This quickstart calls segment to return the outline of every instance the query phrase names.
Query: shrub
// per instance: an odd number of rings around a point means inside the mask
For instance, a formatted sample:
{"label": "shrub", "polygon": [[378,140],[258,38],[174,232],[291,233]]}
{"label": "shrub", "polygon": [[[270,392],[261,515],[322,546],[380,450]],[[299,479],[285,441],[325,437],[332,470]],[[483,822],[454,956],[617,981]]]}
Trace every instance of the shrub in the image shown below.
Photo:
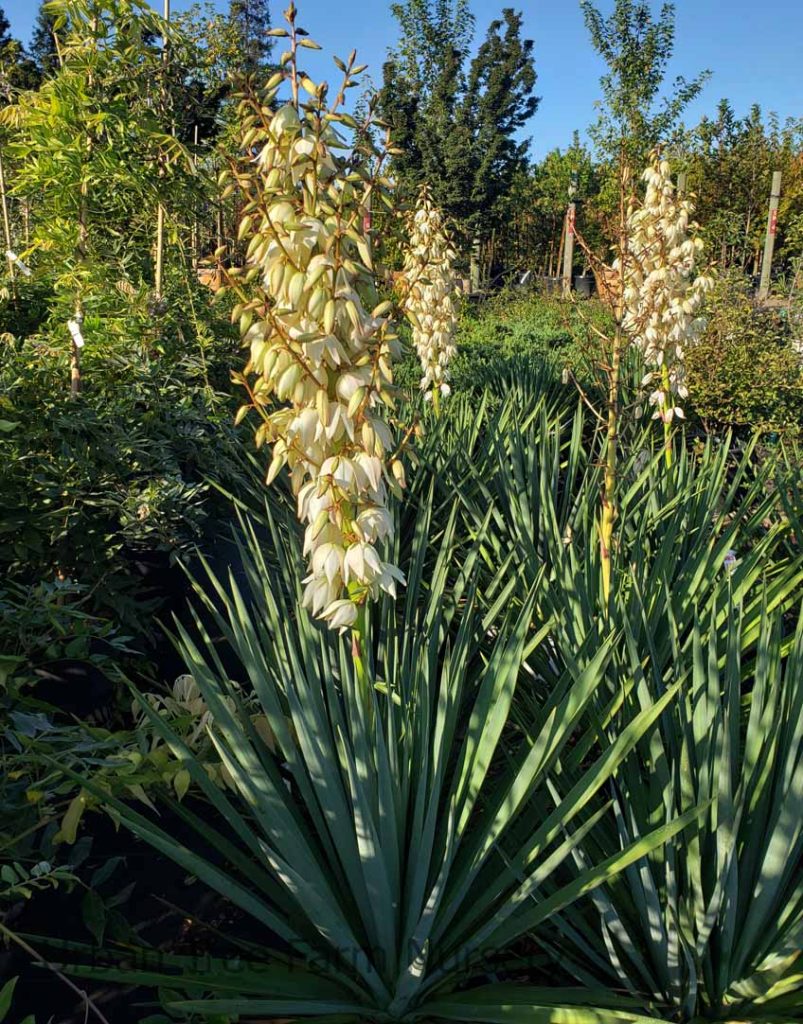
{"label": "shrub", "polygon": [[708,428],[731,428],[799,434],[803,425],[803,356],[794,348],[790,320],[777,312],[755,307],[749,296],[747,284],[740,276],[730,275],[723,279],[709,299],[707,306],[708,326],[701,340],[687,351],[688,385],[693,409]]}
{"label": "shrub", "polygon": [[[185,555],[200,539],[217,506],[207,480],[229,481],[238,471],[238,449],[234,442],[232,400],[218,389],[228,375],[228,339],[213,347],[201,339],[189,353],[184,349],[194,327],[163,324],[145,331],[141,323],[86,319],[85,325],[84,388],[77,400],[70,400],[64,325],[45,326],[31,338],[0,340],[0,504],[5,512],[0,527],[0,570],[10,582],[55,584],[68,579],[84,591],[83,609],[91,615],[112,616],[129,631],[151,634],[151,617],[160,594],[148,594],[135,561],[155,555],[166,564]],[[160,327],[174,329],[177,335],[156,333]],[[132,331],[126,339],[119,335],[124,326]]]}

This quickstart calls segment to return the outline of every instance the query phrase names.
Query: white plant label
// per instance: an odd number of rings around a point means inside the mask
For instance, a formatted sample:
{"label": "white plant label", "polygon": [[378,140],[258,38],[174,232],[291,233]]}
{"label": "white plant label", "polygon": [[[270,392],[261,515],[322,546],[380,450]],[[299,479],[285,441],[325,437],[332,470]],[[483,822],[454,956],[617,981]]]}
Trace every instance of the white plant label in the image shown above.
{"label": "white plant label", "polygon": [[68,327],[76,348],[82,348],[85,343],[80,326],[76,320],[70,319],[68,322]]}
{"label": "white plant label", "polygon": [[9,249],[6,253],[7,258],[15,264],[18,268],[26,277],[30,277],[32,272],[28,266],[20,259],[16,253]]}

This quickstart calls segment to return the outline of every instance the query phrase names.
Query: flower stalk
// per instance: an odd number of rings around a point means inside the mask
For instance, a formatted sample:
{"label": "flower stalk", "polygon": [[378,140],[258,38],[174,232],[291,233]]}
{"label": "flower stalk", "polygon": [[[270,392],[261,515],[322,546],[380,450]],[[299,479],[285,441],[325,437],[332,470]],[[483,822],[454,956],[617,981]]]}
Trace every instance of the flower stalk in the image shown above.
{"label": "flower stalk", "polygon": [[[251,354],[242,377],[250,402],[240,410],[239,419],[255,408],[262,419],[256,430],[257,446],[272,446],[267,484],[287,470],[305,531],[303,550],[309,564],[302,605],[332,628],[354,630],[355,665],[365,678],[362,650],[365,604],[384,591],[394,596],[404,577],[397,567],[383,559],[379,549],[394,534],[388,496],[404,487],[404,468],[393,452],[393,435],[383,415],[393,407],[393,361],[399,352],[387,302],[380,302],[366,216],[373,202],[390,205],[389,182],[382,172],[388,149],[371,141],[372,107],[361,124],[339,109],[360,72],[354,51],[347,62],[336,61],[344,80],[333,102],[327,103],[328,85],[314,83],[298,65],[303,50],[319,48],[296,23],[296,9],[292,2],[285,13],[288,28],[272,29],[272,35],[289,39],[289,48],[261,95],[248,85],[240,97],[242,161],[231,172],[245,199],[238,240],[246,246],[246,267],[228,275],[241,300],[232,311]],[[290,99],[282,103],[281,90],[289,86]]]}
{"label": "flower stalk", "polygon": [[432,402],[435,416],[439,416],[441,398],[450,395],[449,365],[456,352],[454,340],[457,323],[457,282],[454,269],[456,252],[446,229],[443,215],[434,203],[426,186],[422,186],[418,193],[416,205],[408,218],[408,241],[402,278],[405,295],[402,306],[411,325],[413,342],[420,361],[422,372],[420,387],[426,400]]}
{"label": "flower stalk", "polygon": [[649,396],[649,404],[655,407],[653,418],[661,420],[664,430],[664,449],[667,469],[672,466],[672,426],[674,419],[685,417],[681,403],[687,396],[684,359],[686,348],[697,340],[706,323],[700,314],[706,293],[713,285],[712,277],[695,272],[704,245],[692,220],[693,203],[679,196],[672,180],[670,165],[656,149],[642,177],[646,187],[642,202],[631,201],[626,222],[631,256],[624,273],[624,304],[623,327],[641,352],[648,371],[643,380],[645,386],[658,379],[659,384]]}

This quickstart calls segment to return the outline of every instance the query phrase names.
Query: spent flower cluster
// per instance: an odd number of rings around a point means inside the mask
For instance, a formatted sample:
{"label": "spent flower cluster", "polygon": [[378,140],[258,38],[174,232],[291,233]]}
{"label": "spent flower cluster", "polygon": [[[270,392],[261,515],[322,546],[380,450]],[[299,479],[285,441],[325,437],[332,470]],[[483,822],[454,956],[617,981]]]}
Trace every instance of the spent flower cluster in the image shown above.
{"label": "spent flower cluster", "polygon": [[415,209],[410,214],[408,229],[408,242],[402,278],[405,291],[404,310],[412,326],[413,341],[422,367],[421,389],[428,401],[450,394],[448,365],[456,352],[454,338],[457,322],[457,289],[454,268],[456,252],[446,230],[442,213],[433,202],[427,187],[423,186],[419,192]]}
{"label": "spent flower cluster", "polygon": [[[263,419],[256,433],[257,445],[272,444],[268,483],[286,466],[305,530],[304,553],[310,560],[302,604],[332,628],[344,629],[357,623],[360,606],[383,591],[393,595],[403,576],[398,567],[382,559],[379,548],[394,532],[387,496],[404,485],[404,469],[393,453],[394,439],[382,412],[392,407],[392,361],[399,347],[389,317],[391,303],[378,301],[369,229],[371,204],[388,203],[389,180],[381,175],[386,151],[375,146],[368,129],[373,113],[361,125],[341,110],[346,90],[356,84],[355,54],[345,63],[336,59],[344,81],[333,102],[327,103],[327,84],[315,84],[297,67],[300,48],[318,48],[296,24],[293,4],[285,12],[290,28],[271,31],[290,40],[290,47],[262,96],[243,94],[241,107],[242,147],[248,162],[234,172],[246,199],[239,237],[248,241],[241,302],[233,311],[251,355],[241,379],[251,399],[240,415],[255,407]],[[291,98],[282,104],[278,92],[289,83]]]}
{"label": "spent flower cluster", "polygon": [[679,196],[672,181],[670,165],[656,151],[643,175],[646,191],[643,201],[629,210],[627,220],[627,245],[623,278],[623,329],[642,352],[648,371],[642,384],[653,386],[648,402],[656,408],[653,417],[669,424],[675,416],[685,416],[679,402],[687,397],[684,360],[686,348],[698,338],[706,323],[700,314],[705,295],[713,285],[711,277],[695,272],[704,246],[692,221],[693,203]]}

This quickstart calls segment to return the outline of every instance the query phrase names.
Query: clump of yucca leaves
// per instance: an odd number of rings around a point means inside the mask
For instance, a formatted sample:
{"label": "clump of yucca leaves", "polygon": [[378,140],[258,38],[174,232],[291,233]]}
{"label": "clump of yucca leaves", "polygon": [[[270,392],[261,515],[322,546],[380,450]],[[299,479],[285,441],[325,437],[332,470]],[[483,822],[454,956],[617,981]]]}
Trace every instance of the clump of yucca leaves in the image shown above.
{"label": "clump of yucca leaves", "polygon": [[[399,604],[382,598],[366,638],[367,699],[343,640],[317,629],[299,604],[303,583],[292,524],[274,515],[257,527],[242,523],[244,575],[198,581],[198,596],[213,619],[179,631],[181,649],[210,714],[209,735],[233,785],[221,792],[197,757],[157,714],[150,721],[192,778],[191,801],[163,797],[189,828],[180,845],[159,820],[114,802],[121,823],[238,907],[249,926],[224,937],[243,958],[234,978],[219,959],[199,973],[180,957],[163,957],[158,972],[86,968],[88,976],[162,985],[176,1013],[338,1017],[342,1019],[614,1022],[689,1019],[690,1005],[718,1020],[760,1019],[761,997],[748,995],[753,975],[796,993],[790,942],[803,917],[796,890],[803,735],[800,642],[790,653],[782,616],[799,598],[803,568],[793,543],[796,478],[784,466],[712,445],[700,457],[682,453],[667,472],[660,444],[646,466],[635,459],[648,434],[624,456],[622,560],[608,617],[600,619],[597,598],[601,568],[595,521],[600,475],[588,437],[591,420],[540,381],[500,381],[502,408],[455,396],[424,440],[406,507],[398,507],[394,556],[410,581]],[[697,881],[671,865],[703,863],[700,893],[725,930],[731,910],[718,899],[717,877],[731,878],[738,855],[746,902],[777,853],[790,869],[778,877],[752,941],[722,976],[742,1001],[736,1018],[708,985],[706,960],[719,955],[687,916],[674,923],[676,905],[695,905]],[[719,827],[731,799],[718,778],[738,779],[745,735],[753,752],[757,725],[776,739],[759,807],[742,817],[737,846],[723,847]],[[241,692],[254,692],[273,738],[270,746],[255,729]],[[235,688],[218,660],[222,636],[238,661]],[[748,698],[757,700],[748,734],[733,711]],[[699,943],[694,970],[666,953]],[[261,530],[268,530],[278,564],[264,555]],[[629,948],[614,958],[606,926]],[[521,959],[518,939],[536,944],[537,956]],[[668,938],[648,930],[657,913]],[[732,572],[723,563],[729,549],[739,552]]]}
{"label": "clump of yucca leaves", "polygon": [[[756,438],[744,449],[712,440],[695,454],[683,446],[669,468],[649,429],[626,435],[620,466],[622,483],[619,561],[607,617],[599,617],[598,597],[603,566],[596,539],[596,503],[604,468],[593,460],[588,417],[562,409],[560,396],[543,389],[540,398],[516,381],[517,397],[503,408],[490,431],[475,431],[459,401],[451,408],[450,443],[430,462],[445,505],[459,492],[477,536],[493,509],[493,527],[484,531],[483,563],[491,566],[508,557],[531,583],[546,574],[551,582],[534,617],[554,619],[550,656],[531,666],[542,682],[520,692],[519,722],[525,722],[571,652],[601,643],[610,630],[620,635],[597,697],[607,694],[598,710],[603,745],[620,736],[622,709],[642,707],[679,679],[684,684],[649,742],[636,748],[614,775],[615,829],[597,834],[608,853],[694,805],[706,807],[700,828],[684,832],[592,897],[592,905],[570,907],[544,940],[550,954],[582,982],[625,988],[662,1020],[789,1021],[803,1018],[803,988],[799,970],[803,911],[800,867],[803,850],[803,624],[799,617],[803,581],[802,506],[797,453],[762,451]],[[589,863],[581,850],[573,855],[579,869]],[[574,751],[579,764],[588,752],[582,745]],[[531,418],[520,425],[522,408]]]}

